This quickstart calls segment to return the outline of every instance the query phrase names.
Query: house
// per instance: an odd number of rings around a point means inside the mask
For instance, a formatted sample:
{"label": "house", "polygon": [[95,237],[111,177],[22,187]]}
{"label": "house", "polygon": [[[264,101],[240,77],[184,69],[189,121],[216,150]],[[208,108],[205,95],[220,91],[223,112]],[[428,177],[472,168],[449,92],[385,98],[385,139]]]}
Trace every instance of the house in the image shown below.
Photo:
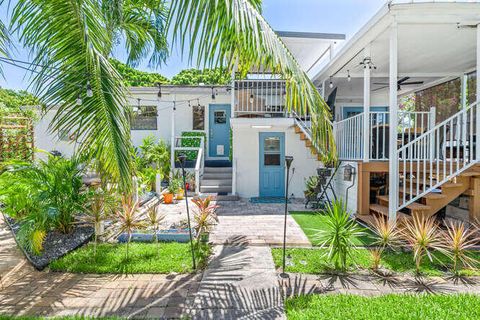
{"label": "house", "polygon": [[[480,22],[480,3],[476,1],[390,1],[376,14],[347,42],[342,34],[287,32],[278,33],[332,108],[332,124],[340,162],[333,178],[333,189],[336,197],[344,199],[350,211],[368,223],[374,215],[407,218],[413,213],[428,215],[446,215],[471,221],[480,217],[480,170],[477,166],[480,152],[475,146],[480,119],[477,101],[480,85],[476,80],[480,71],[480,30],[476,27]],[[138,117],[132,128],[132,139],[136,146],[145,135],[152,134],[170,142],[176,152],[196,150],[197,156],[192,166],[196,174],[198,193],[213,193],[243,197],[283,197],[285,193],[285,155],[294,156],[289,196],[302,198],[306,178],[316,175],[316,169],[322,165],[311,140],[308,116],[286,112],[284,101],[285,82],[272,76],[251,73],[246,80],[233,80],[229,86],[163,86],[159,88],[132,88],[130,105],[137,110]],[[47,116],[37,127],[37,145],[60,149],[73,147],[45,138],[44,127],[49,120]],[[195,146],[184,146],[182,133],[193,130],[204,134]]]}

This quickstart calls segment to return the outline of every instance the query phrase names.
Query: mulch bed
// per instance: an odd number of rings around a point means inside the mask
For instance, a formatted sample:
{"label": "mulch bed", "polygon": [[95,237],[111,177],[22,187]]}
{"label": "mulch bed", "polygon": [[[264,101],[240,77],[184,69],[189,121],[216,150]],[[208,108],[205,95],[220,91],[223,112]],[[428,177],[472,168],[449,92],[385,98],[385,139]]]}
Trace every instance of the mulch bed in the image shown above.
{"label": "mulch bed", "polygon": [[[29,252],[19,245],[26,257],[37,270],[42,270],[48,266],[51,261],[56,260],[90,241],[94,233],[94,228],[90,226],[85,226],[77,225],[70,234],[64,234],[57,231],[49,231],[44,242],[44,250],[41,255],[34,255]],[[5,216],[7,223],[15,236],[15,238],[21,225],[13,219],[7,216]]]}

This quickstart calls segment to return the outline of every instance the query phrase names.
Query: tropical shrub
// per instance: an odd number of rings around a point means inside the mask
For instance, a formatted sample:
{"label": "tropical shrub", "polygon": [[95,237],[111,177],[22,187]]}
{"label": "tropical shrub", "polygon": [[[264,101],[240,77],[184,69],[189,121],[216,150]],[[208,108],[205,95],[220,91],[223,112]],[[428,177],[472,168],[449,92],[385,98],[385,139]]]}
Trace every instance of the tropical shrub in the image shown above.
{"label": "tropical shrub", "polygon": [[214,224],[219,222],[218,218],[216,214],[216,210],[219,206],[212,203],[213,199],[211,196],[209,196],[203,199],[199,197],[192,199],[192,201],[196,207],[196,209],[194,212],[194,218],[195,224],[194,229],[196,234],[197,242],[201,239],[203,235],[207,234],[211,229]]}
{"label": "tropical shrub", "polygon": [[176,194],[181,189],[183,185],[183,181],[179,178],[176,178],[174,177],[170,179],[169,184],[167,189],[168,193],[172,194]]}
{"label": "tropical shrub", "polygon": [[145,227],[145,221],[141,218],[139,210],[139,202],[134,202],[131,196],[122,196],[122,205],[120,209],[117,213],[117,218],[119,225],[119,231],[127,234],[126,251],[126,261],[129,257],[129,245],[131,240],[131,236],[134,230],[141,229]]}
{"label": "tropical shrub", "polygon": [[151,136],[148,136],[142,140],[142,144],[138,147],[138,151],[134,149],[132,152],[137,174],[141,181],[141,184],[146,186],[149,190],[149,191],[154,190],[156,181],[157,174],[159,174],[162,180],[169,176],[170,168],[170,147],[162,140],[156,141],[155,137]]}
{"label": "tropical shrub", "polygon": [[352,257],[352,252],[356,250],[355,239],[365,235],[364,231],[355,221],[351,219],[349,214],[344,204],[340,199],[328,205],[324,212],[327,216],[325,228],[324,230],[319,230],[315,233],[314,238],[319,241],[321,248],[328,248],[325,254],[329,260],[334,264],[335,270],[345,271],[347,268],[347,259]]}
{"label": "tropical shrub", "polygon": [[420,268],[422,260],[424,256],[428,257],[430,261],[433,261],[433,251],[437,251],[441,253],[446,253],[442,239],[441,233],[439,228],[432,217],[426,217],[422,215],[413,215],[412,220],[405,220],[405,227],[402,231],[403,237],[407,242],[408,246],[412,249],[417,273],[420,273]]}
{"label": "tropical shrub", "polygon": [[371,255],[372,259],[372,269],[377,270],[379,266],[383,252],[386,250],[394,250],[402,244],[401,238],[401,234],[400,230],[397,225],[396,221],[392,222],[388,219],[384,217],[375,217],[372,226],[371,224],[372,229],[376,236],[376,238],[372,244],[377,247],[370,250]]}
{"label": "tropical shrub", "polygon": [[468,251],[472,249],[478,242],[477,230],[468,228],[464,223],[456,222],[450,222],[447,226],[444,236],[445,248],[448,253],[448,255],[452,260],[453,265],[451,270],[456,274],[458,274],[459,268],[469,268],[473,269],[479,262],[468,255]]}
{"label": "tropical shrub", "polygon": [[154,206],[150,208],[149,209],[147,213],[147,222],[150,226],[152,229],[152,241],[158,244],[158,239],[157,232],[158,232],[161,221],[165,219],[165,215],[160,214],[159,211],[159,206]]}
{"label": "tropical shrub", "polygon": [[316,197],[318,193],[318,188],[319,180],[318,176],[310,176],[305,182],[305,189],[304,193],[307,199],[308,198]]}

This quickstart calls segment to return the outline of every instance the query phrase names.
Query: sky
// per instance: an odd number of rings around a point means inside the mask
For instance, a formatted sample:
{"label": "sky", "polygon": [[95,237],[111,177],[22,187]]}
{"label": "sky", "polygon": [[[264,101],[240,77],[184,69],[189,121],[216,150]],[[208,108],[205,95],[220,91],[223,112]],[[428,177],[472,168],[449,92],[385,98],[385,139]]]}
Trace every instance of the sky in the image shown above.
{"label": "sky", "polygon": [[[341,33],[346,34],[348,40],[385,4],[386,0],[263,0],[263,14],[274,30],[335,33]],[[169,78],[173,76],[183,69],[196,66],[187,65],[187,59],[183,59],[181,54],[174,47],[166,64],[154,69],[148,68],[147,63],[141,65],[137,68],[146,71],[157,72]],[[28,89],[28,75],[21,69],[3,64],[4,79],[0,78],[0,87],[14,89]],[[14,44],[12,51],[12,58],[25,61],[31,61],[28,51],[23,48],[13,36]],[[125,51],[121,48],[116,48],[113,55],[120,60],[125,60]],[[9,19],[6,10],[1,10],[0,19],[8,25]]]}

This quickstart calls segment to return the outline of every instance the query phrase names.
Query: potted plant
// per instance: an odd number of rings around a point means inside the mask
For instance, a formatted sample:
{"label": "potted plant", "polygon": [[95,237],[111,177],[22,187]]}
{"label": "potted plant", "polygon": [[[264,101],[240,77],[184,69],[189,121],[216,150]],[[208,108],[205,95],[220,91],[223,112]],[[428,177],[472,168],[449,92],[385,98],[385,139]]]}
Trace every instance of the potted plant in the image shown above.
{"label": "potted plant", "polygon": [[194,214],[194,220],[196,224],[194,228],[197,240],[202,243],[207,243],[209,239],[209,233],[214,224],[218,222],[218,218],[216,214],[216,210],[219,206],[212,203],[213,198],[210,196],[204,199],[200,198],[196,198],[192,200],[196,207]]}
{"label": "potted plant", "polygon": [[320,191],[319,178],[316,176],[311,176],[306,180],[304,193],[306,200],[310,201],[314,201]]}
{"label": "potted plant", "polygon": [[164,203],[167,204],[172,204],[174,196],[175,196],[181,187],[181,181],[175,178],[172,178],[169,183],[168,188],[167,186],[167,191],[168,192],[164,193]]}

